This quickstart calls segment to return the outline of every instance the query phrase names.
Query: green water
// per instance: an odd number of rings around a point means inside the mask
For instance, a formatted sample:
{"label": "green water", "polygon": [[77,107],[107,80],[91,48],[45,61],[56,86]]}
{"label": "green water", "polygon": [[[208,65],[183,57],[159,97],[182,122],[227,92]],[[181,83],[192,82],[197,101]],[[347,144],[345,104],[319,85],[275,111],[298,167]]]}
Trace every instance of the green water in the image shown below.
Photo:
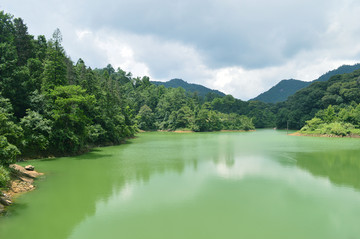
{"label": "green water", "polygon": [[285,131],[262,130],[254,132],[241,133],[233,132],[184,134],[168,133],[144,133],[120,146],[100,148],[80,157],[50,159],[30,162],[40,171],[46,173],[45,177],[37,180],[37,189],[18,198],[5,217],[0,218],[0,239],[25,238],[59,238],[80,239],[84,238],[165,239],[217,239],[262,238],[351,239],[360,238],[360,139],[319,138],[287,136]]}

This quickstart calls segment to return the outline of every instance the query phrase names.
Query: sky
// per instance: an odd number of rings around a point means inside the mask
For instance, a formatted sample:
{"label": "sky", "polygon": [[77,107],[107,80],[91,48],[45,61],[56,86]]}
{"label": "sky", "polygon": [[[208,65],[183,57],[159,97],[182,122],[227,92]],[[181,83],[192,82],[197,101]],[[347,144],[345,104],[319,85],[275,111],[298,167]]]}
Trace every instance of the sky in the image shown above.
{"label": "sky", "polygon": [[1,0],[0,9],[17,17],[21,17],[27,25],[29,33],[35,36],[45,35],[48,40],[57,27],[63,34],[63,45],[67,54],[75,62],[81,57],[90,68],[102,68],[110,63],[115,69],[119,67],[135,76],[149,76],[151,80],[166,81],[175,78],[180,78],[190,83],[201,84],[212,89],[216,89],[243,100],[248,100],[267,90],[283,79],[294,79],[309,81],[316,79],[323,74],[344,64],[360,63],[360,1],[354,0],[179,0],[86,0]]}

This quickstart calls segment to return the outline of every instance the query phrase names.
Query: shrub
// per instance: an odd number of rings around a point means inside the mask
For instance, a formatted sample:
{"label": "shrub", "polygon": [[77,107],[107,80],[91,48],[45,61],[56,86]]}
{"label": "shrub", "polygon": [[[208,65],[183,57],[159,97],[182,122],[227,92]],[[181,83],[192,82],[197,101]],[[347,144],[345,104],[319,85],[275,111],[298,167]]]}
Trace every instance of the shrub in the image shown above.
{"label": "shrub", "polygon": [[4,188],[9,185],[10,179],[10,172],[2,165],[0,165],[0,188]]}
{"label": "shrub", "polygon": [[340,136],[345,136],[350,134],[354,128],[354,127],[352,124],[340,122],[332,122],[334,123],[326,124],[322,124],[320,130],[321,134],[329,134]]}
{"label": "shrub", "polygon": [[320,125],[324,123],[320,118],[314,117],[313,119],[306,121],[306,125],[300,130],[303,131],[313,131],[318,128],[319,128]]}
{"label": "shrub", "polygon": [[10,144],[5,136],[0,135],[0,165],[8,165],[15,162],[16,158],[20,153],[20,152],[16,146],[12,144]]}

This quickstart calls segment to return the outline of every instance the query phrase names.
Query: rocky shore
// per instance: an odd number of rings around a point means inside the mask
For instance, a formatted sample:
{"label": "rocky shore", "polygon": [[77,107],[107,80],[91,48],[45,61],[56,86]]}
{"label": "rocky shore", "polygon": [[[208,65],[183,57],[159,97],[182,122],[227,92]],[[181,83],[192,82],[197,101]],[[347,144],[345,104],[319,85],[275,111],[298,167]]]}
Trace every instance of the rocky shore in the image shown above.
{"label": "rocky shore", "polygon": [[10,164],[10,168],[14,171],[13,172],[11,184],[8,190],[3,192],[0,191],[0,213],[4,212],[6,207],[12,204],[15,197],[25,192],[31,191],[35,189],[34,183],[34,179],[38,177],[43,175],[43,173],[40,173],[34,170],[34,167],[30,165],[23,167],[19,165],[15,164],[11,165]]}

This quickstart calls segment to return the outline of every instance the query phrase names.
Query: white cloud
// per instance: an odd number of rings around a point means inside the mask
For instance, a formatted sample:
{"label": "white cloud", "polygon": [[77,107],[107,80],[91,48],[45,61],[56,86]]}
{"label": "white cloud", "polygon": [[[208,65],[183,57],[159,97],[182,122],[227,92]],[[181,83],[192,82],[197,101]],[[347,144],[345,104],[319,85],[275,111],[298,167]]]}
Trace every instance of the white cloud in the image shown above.
{"label": "white cloud", "polygon": [[56,27],[60,28],[63,34],[63,44],[67,52],[75,61],[81,57],[91,67],[103,67],[110,63],[115,67],[120,67],[136,76],[148,75],[155,80],[168,80],[172,78],[181,78],[189,82],[202,84],[208,87],[218,89],[244,100],[251,98],[268,89],[283,79],[290,78],[309,81],[317,78],[322,74],[341,65],[359,62],[360,56],[360,30],[357,25],[360,2],[353,0],[287,1],[289,0],[259,1],[247,0],[241,1],[231,0],[221,1],[217,0],[203,1],[184,0],[179,2],[160,0],[149,1],[133,0],[91,2],[83,0],[41,1],[3,0],[0,6],[17,17],[22,17],[28,25],[31,34],[45,34],[48,38]]}

